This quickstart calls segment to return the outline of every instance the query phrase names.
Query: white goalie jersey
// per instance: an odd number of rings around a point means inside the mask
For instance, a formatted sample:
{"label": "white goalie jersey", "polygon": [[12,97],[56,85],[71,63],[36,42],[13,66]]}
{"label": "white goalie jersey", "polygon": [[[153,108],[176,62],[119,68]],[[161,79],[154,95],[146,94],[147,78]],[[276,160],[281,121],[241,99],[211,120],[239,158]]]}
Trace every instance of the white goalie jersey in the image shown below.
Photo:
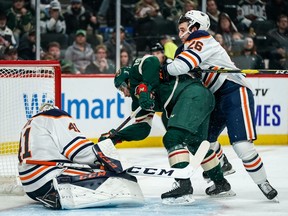
{"label": "white goalie jersey", "polygon": [[[200,30],[192,33],[188,38],[184,44],[178,48],[176,57],[172,63],[168,64],[167,68],[168,74],[175,76],[185,74],[197,67],[203,70],[208,69],[214,70],[221,69],[232,69],[236,70],[238,69],[231,60],[229,56],[225,50],[208,32]],[[250,85],[245,78],[245,74],[219,73],[202,73],[202,78],[203,84],[213,92],[219,89],[226,79],[247,87],[251,89]]]}
{"label": "white goalie jersey", "polygon": [[20,180],[24,188],[25,192],[33,192],[55,177],[62,173],[72,175],[77,175],[86,174],[87,172],[83,171],[63,169],[57,167],[51,166],[32,165],[21,163],[24,159],[63,162],[70,162],[92,164],[97,160],[95,155],[92,150],[94,143],[90,141],[80,132],[71,116],[62,110],[56,109],[52,109],[38,114],[29,119],[25,126],[23,128],[21,133],[19,153],[18,155],[19,163],[18,167]]}

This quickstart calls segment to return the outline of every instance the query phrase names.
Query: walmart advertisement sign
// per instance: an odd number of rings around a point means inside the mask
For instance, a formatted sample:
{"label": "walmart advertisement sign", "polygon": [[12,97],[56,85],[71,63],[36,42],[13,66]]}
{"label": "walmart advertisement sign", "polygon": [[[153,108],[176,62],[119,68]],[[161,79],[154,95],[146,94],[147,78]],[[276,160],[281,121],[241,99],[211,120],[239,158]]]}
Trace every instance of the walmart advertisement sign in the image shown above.
{"label": "walmart advertisement sign", "polygon": [[[95,77],[62,77],[62,108],[73,116],[83,133],[92,138],[99,137],[101,133],[106,132],[113,128],[117,128],[131,113],[130,106],[132,101],[128,98],[124,98],[114,87],[113,78]],[[258,141],[265,144],[265,142],[280,143],[287,143],[288,139],[288,106],[287,102],[288,84],[288,77],[279,77],[250,77],[248,78],[254,89],[255,105],[255,116],[257,125]],[[152,131],[150,137],[161,137],[165,132],[161,122],[160,115],[156,115],[153,121]],[[225,137],[226,131],[223,132]],[[132,120],[129,124],[133,122]]]}

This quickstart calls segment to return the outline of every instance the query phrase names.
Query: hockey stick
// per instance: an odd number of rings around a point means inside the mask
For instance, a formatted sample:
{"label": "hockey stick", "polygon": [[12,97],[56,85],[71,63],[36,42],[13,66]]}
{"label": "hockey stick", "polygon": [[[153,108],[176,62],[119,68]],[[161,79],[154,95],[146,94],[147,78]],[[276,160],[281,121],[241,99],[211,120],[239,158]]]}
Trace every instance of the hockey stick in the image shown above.
{"label": "hockey stick", "polygon": [[[132,175],[141,176],[160,177],[175,178],[186,179],[191,177],[194,173],[197,168],[198,163],[198,167],[204,158],[210,146],[209,142],[205,141],[203,141],[199,147],[196,153],[193,158],[195,166],[195,169],[193,166],[189,165],[184,168],[167,168],[149,167],[137,166],[133,166],[125,170],[125,172]],[[71,168],[94,169],[99,169],[99,166],[94,164],[80,164],[76,163],[56,162],[51,161],[33,160],[26,159],[21,163],[27,164],[34,165],[55,166],[61,168]]]}
{"label": "hockey stick", "polygon": [[[133,166],[124,171],[132,175],[149,176],[158,177],[179,178],[187,178],[191,177],[193,173],[193,169],[189,165],[185,168],[181,169],[173,168],[161,168],[151,167]],[[50,161],[32,160],[27,159],[21,162],[25,164],[36,165],[49,166],[53,166],[61,168],[66,168],[95,169],[99,169],[99,166],[92,164],[79,164],[75,163],[55,162]],[[103,170],[99,170],[100,173]]]}
{"label": "hockey stick", "polygon": [[123,122],[115,129],[116,132],[120,131],[131,119],[137,115],[137,114],[141,109],[140,105],[134,112],[132,112],[130,116]]}
{"label": "hockey stick", "polygon": [[199,72],[208,73],[237,73],[254,74],[273,74],[284,75],[284,74],[288,75],[288,70],[277,70],[255,69],[243,69],[235,70],[227,69],[223,69],[213,70],[206,69],[202,70],[199,70]]}

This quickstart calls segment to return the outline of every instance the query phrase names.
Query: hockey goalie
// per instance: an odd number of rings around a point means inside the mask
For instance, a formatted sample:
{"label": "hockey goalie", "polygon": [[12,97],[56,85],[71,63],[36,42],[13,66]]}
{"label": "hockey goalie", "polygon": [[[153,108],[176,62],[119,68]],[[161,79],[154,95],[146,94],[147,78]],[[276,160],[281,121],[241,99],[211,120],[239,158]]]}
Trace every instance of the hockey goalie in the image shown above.
{"label": "hockey goalie", "polygon": [[[40,112],[27,121],[21,132],[18,160],[19,158],[19,165],[18,167],[20,180],[27,195],[32,199],[41,202],[46,207],[54,209],[72,209],[96,207],[126,205],[124,206],[141,205],[144,203],[144,197],[135,177],[123,172],[122,164],[118,158],[113,156],[117,151],[110,139],[95,144],[87,139],[78,129],[72,117],[67,113],[50,104],[45,104],[40,108]],[[93,169],[64,166],[63,164],[73,164],[71,163],[84,164],[92,164],[96,166]],[[37,164],[37,161],[46,161],[48,164]],[[56,162],[53,167],[50,162]],[[26,162],[30,160],[30,164]]]}

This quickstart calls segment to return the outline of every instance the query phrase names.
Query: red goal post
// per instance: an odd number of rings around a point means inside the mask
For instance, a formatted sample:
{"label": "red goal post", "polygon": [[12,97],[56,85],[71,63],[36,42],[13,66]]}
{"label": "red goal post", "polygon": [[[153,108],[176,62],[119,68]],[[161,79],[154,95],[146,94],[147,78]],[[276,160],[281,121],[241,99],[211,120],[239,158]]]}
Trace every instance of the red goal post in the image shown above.
{"label": "red goal post", "polygon": [[[0,62],[0,117],[1,121],[0,128],[0,193],[5,194],[10,193],[8,190],[17,180],[18,173],[17,166],[18,161],[17,156],[19,145],[20,132],[27,120],[37,113],[41,105],[46,102],[53,103],[61,109],[61,69],[58,61],[34,60],[26,60],[6,61],[4,60]],[[8,188],[3,186],[7,184],[11,185]]]}

